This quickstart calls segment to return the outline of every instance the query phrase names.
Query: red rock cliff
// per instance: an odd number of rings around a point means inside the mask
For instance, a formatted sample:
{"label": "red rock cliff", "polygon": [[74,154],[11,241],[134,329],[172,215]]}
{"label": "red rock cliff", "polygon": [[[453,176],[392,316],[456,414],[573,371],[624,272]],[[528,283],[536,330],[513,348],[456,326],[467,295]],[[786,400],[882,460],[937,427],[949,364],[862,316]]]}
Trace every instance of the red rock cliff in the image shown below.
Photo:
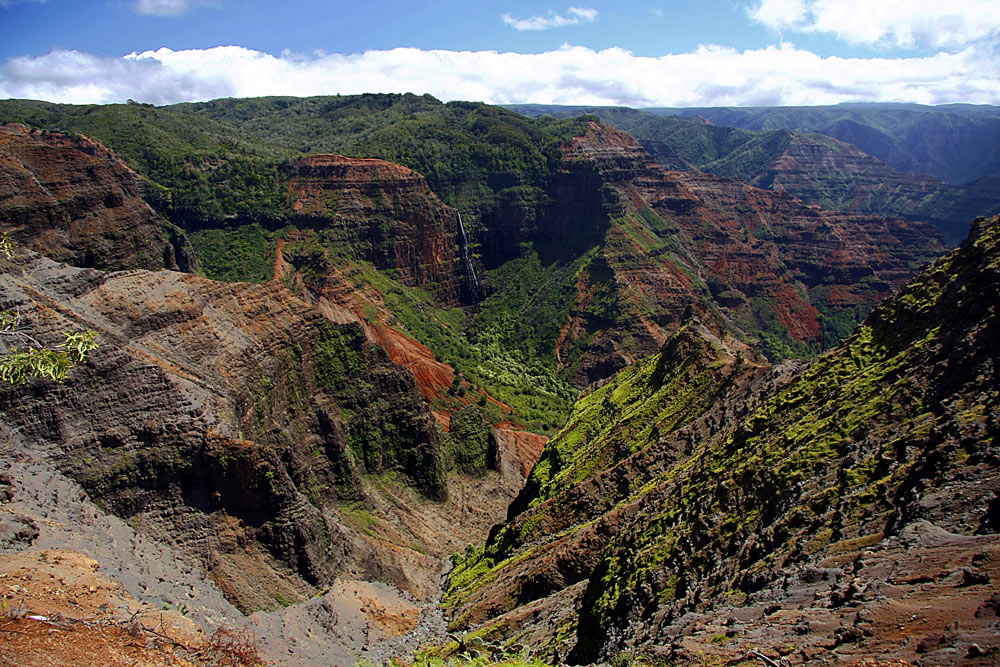
{"label": "red rock cliff", "polygon": [[401,165],[375,159],[352,158],[336,155],[312,155],[300,159],[287,183],[293,198],[293,225],[319,227],[328,240],[343,243],[345,252],[370,262],[380,269],[394,269],[404,284],[432,289],[443,303],[458,303],[459,287],[456,275],[456,241],[457,215],[431,191],[422,175]]}

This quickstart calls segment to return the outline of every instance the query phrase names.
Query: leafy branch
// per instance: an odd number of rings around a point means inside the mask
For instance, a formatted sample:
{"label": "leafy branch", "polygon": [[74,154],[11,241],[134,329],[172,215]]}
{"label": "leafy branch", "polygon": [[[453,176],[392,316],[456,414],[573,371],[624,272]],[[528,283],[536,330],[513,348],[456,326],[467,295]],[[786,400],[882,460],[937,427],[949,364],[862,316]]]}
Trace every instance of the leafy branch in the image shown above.
{"label": "leafy branch", "polygon": [[[68,331],[64,332],[65,340],[55,347],[47,347],[35,339],[21,324],[21,314],[17,311],[2,311],[0,315],[0,339],[9,337],[27,344],[27,349],[12,348],[0,360],[0,380],[16,386],[33,377],[47,378],[57,381],[63,380],[70,369],[75,365],[85,361],[89,353],[98,347],[95,331],[89,330],[78,332]],[[11,259],[14,252],[14,244],[5,232],[0,237],[0,253]]]}

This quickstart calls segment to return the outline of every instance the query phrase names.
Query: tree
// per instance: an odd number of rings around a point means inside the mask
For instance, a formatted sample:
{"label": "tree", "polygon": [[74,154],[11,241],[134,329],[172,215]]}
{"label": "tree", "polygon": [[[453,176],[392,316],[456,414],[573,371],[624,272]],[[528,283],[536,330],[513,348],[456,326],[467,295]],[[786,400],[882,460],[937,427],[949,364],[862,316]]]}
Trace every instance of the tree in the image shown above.
{"label": "tree", "polygon": [[[89,330],[78,332],[64,331],[65,340],[56,346],[50,347],[40,344],[22,325],[20,311],[2,311],[0,315],[0,338],[10,338],[27,345],[27,350],[11,347],[4,356],[0,358],[0,381],[8,382],[13,385],[18,385],[33,377],[48,378],[60,382],[73,366],[84,361],[89,353],[98,347],[96,340],[96,332]],[[12,241],[5,232],[0,238],[0,255],[4,255],[8,259],[12,258],[15,249]]]}

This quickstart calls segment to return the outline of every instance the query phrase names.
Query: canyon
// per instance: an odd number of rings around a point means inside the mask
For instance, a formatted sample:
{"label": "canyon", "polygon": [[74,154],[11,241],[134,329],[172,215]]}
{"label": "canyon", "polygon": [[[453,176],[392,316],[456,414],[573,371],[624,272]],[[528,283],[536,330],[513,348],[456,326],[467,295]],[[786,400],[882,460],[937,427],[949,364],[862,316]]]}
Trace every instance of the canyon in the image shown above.
{"label": "canyon", "polygon": [[[524,650],[551,663],[650,659],[699,664],[736,659],[751,647],[769,659],[850,661],[876,655],[931,664],[987,664],[995,657],[996,497],[996,219],[979,219],[962,247],[920,272],[948,249],[939,231],[919,220],[826,210],[786,194],[698,170],[593,117],[533,121],[496,107],[413,96],[232,100],[162,109],[135,105],[83,108],[16,101],[0,102],[0,118],[25,121],[0,125],[0,227],[18,246],[0,274],[5,310],[17,310],[38,341],[54,342],[65,329],[97,331],[100,348],[62,384],[39,380],[0,392],[0,550],[19,570],[51,574],[50,553],[65,580],[98,570],[90,586],[122,589],[103,609],[109,626],[155,636],[154,610],[164,607],[190,661],[215,629],[253,632],[263,659],[276,664],[383,662],[392,657],[438,659],[466,650],[463,631],[509,656]],[[782,156],[782,179],[818,171],[807,150]],[[294,119],[315,108],[306,154]],[[19,578],[36,605],[56,603]],[[77,132],[89,122],[110,148]]]}

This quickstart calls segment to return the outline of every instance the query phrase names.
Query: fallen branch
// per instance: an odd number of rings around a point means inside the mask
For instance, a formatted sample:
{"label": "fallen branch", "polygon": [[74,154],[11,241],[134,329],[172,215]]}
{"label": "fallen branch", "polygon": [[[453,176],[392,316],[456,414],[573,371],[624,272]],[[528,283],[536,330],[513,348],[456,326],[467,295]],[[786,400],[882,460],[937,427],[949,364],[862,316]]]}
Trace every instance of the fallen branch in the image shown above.
{"label": "fallen branch", "polygon": [[755,649],[751,649],[746,656],[750,657],[754,657],[761,660],[771,667],[782,667],[779,663],[763,654]]}

